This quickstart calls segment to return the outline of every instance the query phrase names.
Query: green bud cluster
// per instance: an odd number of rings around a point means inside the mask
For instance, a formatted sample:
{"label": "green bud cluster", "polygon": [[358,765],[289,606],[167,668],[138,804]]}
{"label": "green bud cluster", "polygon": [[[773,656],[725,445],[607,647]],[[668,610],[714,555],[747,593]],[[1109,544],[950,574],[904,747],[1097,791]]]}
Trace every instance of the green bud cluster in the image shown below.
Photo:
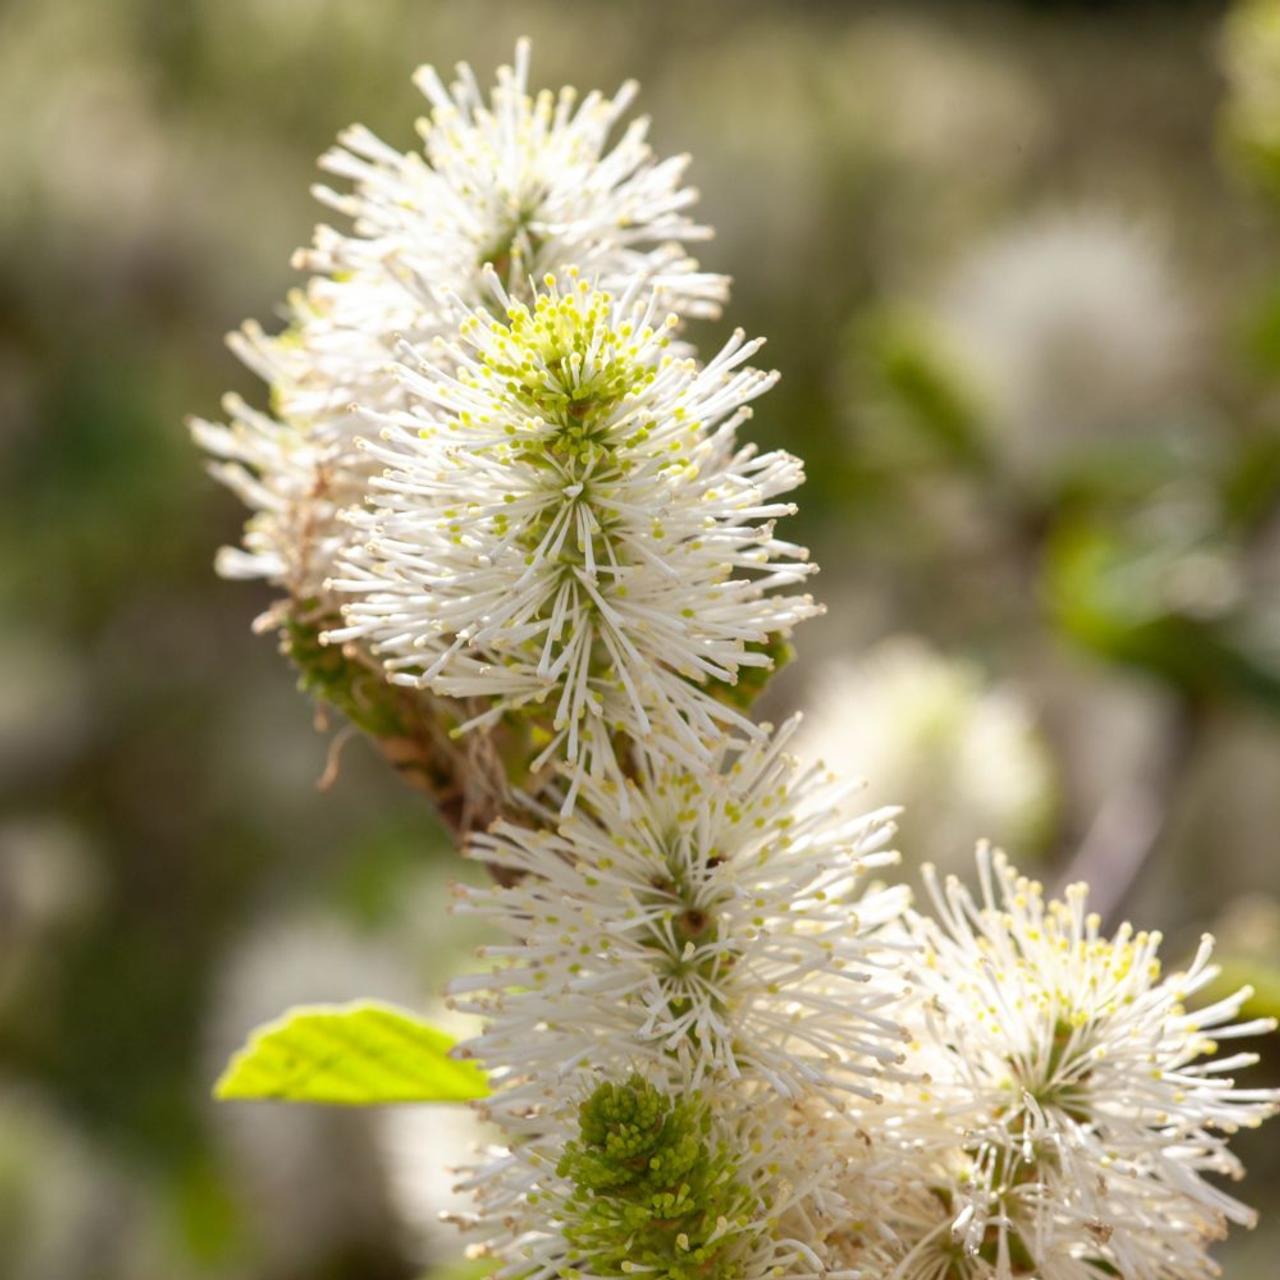
{"label": "green bud cluster", "polygon": [[501,386],[515,408],[559,429],[550,440],[540,436],[536,443],[520,442],[521,427],[513,422],[507,429],[524,458],[535,461],[548,449],[560,463],[595,461],[614,444],[641,444],[655,424],[630,421],[617,440],[605,440],[607,426],[617,406],[629,396],[638,395],[656,379],[659,368],[642,353],[664,349],[668,341],[663,331],[612,318],[610,294],[595,292],[569,268],[570,284],[562,293],[554,276],[545,277],[550,292],[539,296],[531,307],[513,302],[503,320],[472,317],[461,325],[464,336],[486,325],[493,340],[481,357],[487,377]]}
{"label": "green bud cluster", "polygon": [[636,1074],[622,1084],[602,1083],[579,1108],[579,1138],[569,1141],[556,1172],[574,1185],[564,1207],[564,1238],[581,1259],[575,1270],[602,1276],[619,1276],[642,1270],[670,1280],[735,1280],[740,1274],[745,1232],[755,1217],[751,1194],[738,1178],[737,1161],[712,1137],[709,1111],[699,1094],[673,1099]]}
{"label": "green bud cluster", "polygon": [[317,621],[308,620],[305,615],[316,608],[314,601],[304,601],[299,608],[291,611],[281,623],[281,647],[298,671],[299,688],[335,708],[360,729],[376,739],[412,736],[422,712],[415,702],[426,704],[426,698],[416,698],[389,684],[378,667],[351,659],[341,646],[322,644],[320,634],[330,625],[337,625],[341,620],[328,614]]}

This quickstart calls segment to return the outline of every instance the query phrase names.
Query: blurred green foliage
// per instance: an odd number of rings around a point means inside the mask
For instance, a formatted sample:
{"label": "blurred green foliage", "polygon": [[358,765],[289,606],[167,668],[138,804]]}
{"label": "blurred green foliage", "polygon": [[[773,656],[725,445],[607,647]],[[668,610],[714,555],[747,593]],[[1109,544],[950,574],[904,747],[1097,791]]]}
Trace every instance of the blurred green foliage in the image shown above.
{"label": "blurred green foliage", "polygon": [[[262,392],[217,341],[246,315],[269,321],[294,278],[288,256],[320,215],[307,194],[315,156],[355,118],[405,148],[422,105],[408,78],[416,62],[472,60],[483,80],[525,31],[535,38],[535,80],[606,88],[637,76],[660,151],[692,151],[704,216],[720,231],[703,257],[736,278],[727,317],[693,335],[711,345],[735,325],[764,334],[783,381],[759,406],[752,436],[803,455],[810,478],[782,535],[812,544],[830,614],[796,637],[802,657],[763,696],[770,717],[804,700],[806,673],[895,631],[917,633],[1025,689],[1064,775],[1049,873],[1066,862],[1114,788],[1141,783],[1173,720],[1194,706],[1195,744],[1161,792],[1157,847],[1125,906],[1185,951],[1206,925],[1234,933],[1233,901],[1279,896],[1280,589],[1280,23],[1267,0],[1241,4],[1223,32],[1219,5],[947,4],[510,3],[487,0],[13,0],[0,11],[0,475],[0,1268],[2,1280],[374,1280],[450,1274],[457,1248],[432,1236],[422,1257],[360,1131],[240,1131],[206,1099],[226,1040],[269,1012],[240,1007],[265,978],[233,976],[269,924],[313,912],[334,924],[307,961],[287,952],[300,999],[350,998],[306,986],[358,972],[366,947],[423,1000],[466,958],[467,931],[444,920],[444,881],[459,865],[425,803],[358,739],[342,753],[339,779],[318,793],[329,750],[273,641],[249,632],[272,592],[216,580],[209,562],[243,518],[233,499],[204,477],[181,423],[231,388],[262,404]],[[1047,236],[1041,277],[1011,299],[1001,241],[1054,211],[1099,211],[1113,222],[1158,231],[1173,300],[1116,277],[1106,244],[1098,279]],[[1264,1144],[1243,1148],[1265,1227],[1225,1256],[1234,1280],[1266,1280],[1280,1229],[1280,1156]],[[352,711],[369,707],[309,648],[304,679]],[[1276,950],[1227,949],[1269,1007]],[[1100,308],[1063,329],[1057,302],[1089,286]],[[371,1205],[335,1199],[345,1181],[373,1188]]]}

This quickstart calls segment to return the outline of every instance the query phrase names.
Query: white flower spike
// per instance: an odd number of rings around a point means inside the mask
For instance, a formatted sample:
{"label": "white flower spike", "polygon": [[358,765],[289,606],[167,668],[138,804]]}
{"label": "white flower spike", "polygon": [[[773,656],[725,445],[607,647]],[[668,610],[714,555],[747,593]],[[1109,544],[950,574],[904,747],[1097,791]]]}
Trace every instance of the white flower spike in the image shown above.
{"label": "white flower spike", "polygon": [[656,160],[645,139],[648,121],[640,118],[616,133],[637,91],[630,82],[612,96],[529,90],[529,43],[518,43],[514,68],[502,68],[487,98],[465,63],[448,89],[432,67],[421,67],[414,79],[431,104],[429,117],[419,122],[422,153],[400,153],[355,125],[321,159],[321,168],[354,184],[349,193],[318,185],[317,198],[352,221],[349,234],[321,225],[310,248],[295,255],[296,266],[317,273],[288,299],[289,327],[273,336],[251,321],[228,339],[237,355],[270,386],[274,418],[234,401],[227,404],[231,425],[194,422],[196,441],[218,460],[212,471],[253,509],[244,552],[225,551],[217,565],[226,576],[266,578],[299,599],[324,597],[322,587],[349,532],[334,519],[340,508],[360,500],[371,472],[353,447],[362,424],[352,406],[385,411],[401,406],[404,388],[388,370],[400,336],[421,342],[452,331],[450,297],[481,307],[492,301],[483,270],[492,263],[513,296],[530,302],[530,280],[574,262],[617,294],[639,285],[660,295],[663,309],[681,316],[717,316],[728,291],[727,277],[702,271],[683,247],[712,233],[687,215],[698,194],[682,184],[688,156]]}
{"label": "white flower spike", "polygon": [[1215,1058],[1219,1042],[1273,1031],[1274,1019],[1237,1020],[1248,989],[1190,1011],[1186,1004],[1218,975],[1206,936],[1187,971],[1164,976],[1157,954],[1161,936],[1124,925],[1110,938],[1101,937],[1099,917],[1087,913],[1087,887],[1072,885],[1063,901],[1045,901],[1039,884],[1017,875],[1003,855],[984,846],[977,853],[982,894],[978,901],[953,877],[941,886],[930,870],[925,874],[938,919],[910,918],[911,932],[919,943],[920,1036],[935,1109],[946,1118],[969,1163],[968,1186],[955,1193],[953,1230],[967,1257],[1034,1258],[1046,1276],[1092,1280],[1117,1273],[1129,1280],[1188,1280],[1213,1273],[1203,1245],[1225,1233],[1227,1222],[1252,1223],[1252,1212],[1201,1175],[1212,1173],[1238,1179],[1243,1169],[1227,1148],[1228,1136],[1273,1114],[1280,1096],[1272,1090],[1238,1088],[1229,1074],[1257,1061],[1251,1052]]}
{"label": "white flower spike", "polygon": [[373,481],[370,508],[347,513],[362,539],[329,589],[350,599],[331,641],[359,640],[384,659],[391,680],[453,698],[486,698],[489,707],[464,729],[519,711],[545,722],[548,744],[533,767],[563,759],[570,771],[566,812],[586,778],[621,783],[632,755],[646,751],[704,769],[725,731],[750,738],[756,727],[722,695],[744,669],[770,667],[769,643],[818,610],[810,596],[781,593],[813,572],[804,550],[774,537],[774,521],[794,508],[776,500],[803,480],[799,462],[788,454],[737,446],[734,431],[775,377],[745,364],[762,344],[737,333],[705,367],[666,349],[674,317],[657,320],[655,294],[633,290],[617,300],[570,270],[565,281],[548,274],[531,307],[511,299],[490,274],[505,318],[467,308],[445,358],[425,363],[405,344],[398,373],[409,405],[403,412],[368,415],[383,437],[365,447],[386,470]]}
{"label": "white flower spike", "polygon": [[872,1096],[903,1059],[906,1035],[887,1008],[902,993],[892,980],[898,952],[879,937],[906,906],[906,889],[862,889],[867,874],[896,864],[897,854],[886,850],[892,809],[846,819],[835,806],[843,788],[815,768],[804,769],[785,751],[796,722],[738,755],[723,751],[711,770],[647,769],[626,784],[627,804],[612,783],[587,784],[579,810],[555,831],[504,824],[474,839],[470,855],[507,872],[513,887],[463,890],[460,909],[484,915],[515,942],[486,951],[501,967],[454,983],[458,1007],[488,1017],[491,1028],[468,1047],[504,1084],[505,1105],[517,1109],[554,1079],[569,1081],[586,1069],[622,1070],[639,1061],[670,1073],[673,1087],[751,1078],[786,1098]]}

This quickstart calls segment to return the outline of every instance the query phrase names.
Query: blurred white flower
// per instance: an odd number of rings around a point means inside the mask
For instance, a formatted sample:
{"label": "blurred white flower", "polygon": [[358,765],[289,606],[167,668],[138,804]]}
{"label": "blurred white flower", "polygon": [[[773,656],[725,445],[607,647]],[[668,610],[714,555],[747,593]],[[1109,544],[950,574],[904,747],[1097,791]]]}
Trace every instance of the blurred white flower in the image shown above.
{"label": "blurred white flower", "polygon": [[942,291],[937,314],[950,345],[969,368],[994,432],[993,447],[1017,474],[1035,480],[1085,457],[1090,448],[1134,433],[1166,430],[1178,409],[1195,346],[1192,314],[1156,237],[1131,221],[1099,211],[1045,216],[1008,231],[962,263]]}
{"label": "blurred white flower", "polygon": [[795,749],[806,758],[820,760],[843,773],[871,780],[858,799],[873,804],[900,804],[899,845],[907,859],[953,865],[966,858],[978,838],[988,837],[1032,853],[1044,845],[1055,805],[1055,772],[1048,749],[1035,727],[1031,713],[1012,687],[987,685],[977,665],[943,656],[915,637],[899,637],[884,641],[857,660],[842,660],[829,665],[814,684]]}
{"label": "blurred white flower", "polygon": [[[909,168],[916,182],[923,175],[941,177],[937,194],[953,217],[960,205],[1003,184],[1045,136],[1050,115],[1040,86],[1018,63],[962,26],[948,27],[921,20],[918,15],[886,9],[856,24],[837,56],[841,82],[836,89],[848,95],[846,123],[865,133],[865,144],[873,153],[882,152]],[[983,158],[981,174],[975,173],[971,158],[980,148]]]}
{"label": "blurred white flower", "polygon": [[[472,1197],[459,1187],[463,1174],[494,1139],[494,1132],[472,1108],[453,1105],[419,1106],[381,1108],[375,1118],[377,1140],[387,1173],[390,1197],[406,1233],[409,1251],[423,1264],[437,1264],[461,1257],[465,1245],[453,1221],[470,1207]],[[432,1025],[441,1025],[443,1020],[432,1015]]]}

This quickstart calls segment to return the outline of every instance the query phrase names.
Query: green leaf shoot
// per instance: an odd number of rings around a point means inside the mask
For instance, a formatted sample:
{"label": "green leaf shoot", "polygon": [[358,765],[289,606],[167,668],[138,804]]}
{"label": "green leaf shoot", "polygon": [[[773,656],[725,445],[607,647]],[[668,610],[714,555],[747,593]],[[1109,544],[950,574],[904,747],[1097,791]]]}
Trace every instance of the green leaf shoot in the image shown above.
{"label": "green leaf shoot", "polygon": [[362,1106],[419,1102],[463,1101],[485,1097],[489,1091],[483,1072],[474,1064],[449,1056],[455,1042],[452,1037],[403,1010],[370,1001],[338,1006],[298,1006],[252,1033],[244,1047],[233,1056],[213,1089],[218,1100],[270,1100],[333,1105]]}

